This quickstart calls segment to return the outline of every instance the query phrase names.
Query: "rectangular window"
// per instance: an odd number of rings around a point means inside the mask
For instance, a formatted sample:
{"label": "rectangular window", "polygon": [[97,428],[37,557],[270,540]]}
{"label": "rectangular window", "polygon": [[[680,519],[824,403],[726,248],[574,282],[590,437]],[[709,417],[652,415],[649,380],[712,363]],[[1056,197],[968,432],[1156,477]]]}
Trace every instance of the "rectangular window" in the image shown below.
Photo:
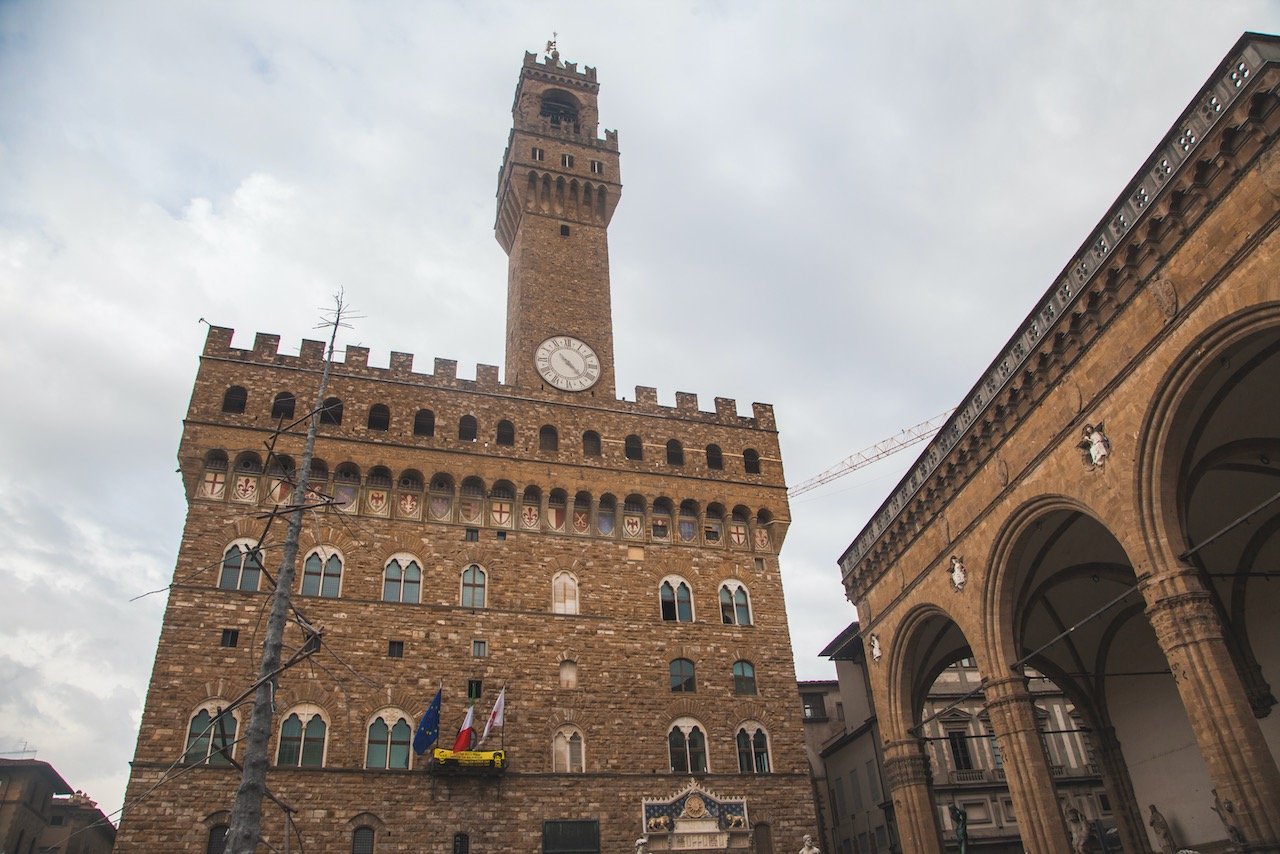
{"label": "rectangular window", "polygon": [[232,648],[237,647],[238,643],[239,630],[235,629],[222,629],[220,646],[226,648]]}
{"label": "rectangular window", "polygon": [[843,704],[840,702],[836,702],[836,719],[839,721],[845,721]]}
{"label": "rectangular window", "polygon": [[958,770],[971,770],[973,765],[968,745],[968,739],[966,733],[959,731],[950,731],[946,735],[950,747],[954,768]]}
{"label": "rectangular window", "polygon": [[875,840],[878,849],[887,850],[888,846],[886,827],[882,826],[878,826],[875,830]]}
{"label": "rectangular window", "polygon": [[478,639],[472,641],[472,656],[478,658],[482,658],[487,656],[487,641]]}
{"label": "rectangular window", "polygon": [[476,679],[470,679],[467,685],[467,696],[468,702],[475,702],[480,699],[482,691],[482,680]]}
{"label": "rectangular window", "polygon": [[572,168],[574,165],[574,159],[573,155],[567,154],[562,154],[561,159],[561,164],[563,168]]}
{"label": "rectangular window", "polygon": [[1107,794],[1099,792],[1097,795],[1100,811],[1104,813],[1111,813],[1111,805]]}
{"label": "rectangular window", "polygon": [[540,147],[533,147],[531,151],[531,158],[535,161],[543,161],[545,158],[545,153]]}
{"label": "rectangular window", "polygon": [[998,769],[1003,767],[1003,758],[996,738],[994,734],[988,736],[990,748],[992,753],[993,767]]}
{"label": "rectangular window", "polygon": [[881,799],[879,772],[876,762],[873,760],[868,760],[865,766],[865,770],[868,780],[868,788],[869,794],[873,803],[878,803]]}
{"label": "rectangular window", "polygon": [[50,817],[50,824],[54,826],[59,826],[63,825],[64,821],[64,816],[60,815],[54,815]]}
{"label": "rectangular window", "polygon": [[505,540],[507,537],[507,531],[503,530],[498,530],[496,533],[496,538],[499,540]]}
{"label": "rectangular window", "polygon": [[465,531],[465,541],[470,542],[476,542],[479,538],[479,533],[478,529],[472,528],[467,528]]}
{"label": "rectangular window", "polygon": [[565,237],[569,237],[571,233],[571,230],[569,225],[562,224],[560,227],[560,236]]}
{"label": "rectangular window", "polygon": [[590,160],[591,173],[596,174],[604,174],[604,165],[602,161],[596,160]]}
{"label": "rectangular window", "polygon": [[831,805],[833,816],[833,823],[837,826],[839,826],[841,819],[841,812],[836,808],[837,800],[836,791],[833,787],[829,787],[829,801]]}
{"label": "rectangular window", "polygon": [[819,693],[802,693],[803,713],[804,721],[823,721],[827,720],[825,708],[824,695]]}
{"label": "rectangular window", "polygon": [[392,640],[388,642],[388,650],[387,655],[391,658],[404,658],[404,641]]}
{"label": "rectangular window", "polygon": [[757,572],[763,572],[765,569],[765,562],[764,558],[756,557],[754,560],[754,567]]}
{"label": "rectangular window", "polygon": [[856,769],[851,771],[849,776],[852,795],[853,809],[855,813],[862,811],[864,807],[862,791],[858,774]]}

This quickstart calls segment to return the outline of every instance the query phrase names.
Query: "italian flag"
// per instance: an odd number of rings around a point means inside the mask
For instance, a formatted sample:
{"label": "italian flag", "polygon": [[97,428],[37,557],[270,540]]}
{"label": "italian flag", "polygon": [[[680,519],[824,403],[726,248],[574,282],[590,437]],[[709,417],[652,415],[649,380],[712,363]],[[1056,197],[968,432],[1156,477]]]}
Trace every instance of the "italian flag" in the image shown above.
{"label": "italian flag", "polygon": [[468,706],[464,720],[456,738],[452,748],[454,752],[470,750],[475,738],[475,733],[473,724],[474,712],[474,705]]}

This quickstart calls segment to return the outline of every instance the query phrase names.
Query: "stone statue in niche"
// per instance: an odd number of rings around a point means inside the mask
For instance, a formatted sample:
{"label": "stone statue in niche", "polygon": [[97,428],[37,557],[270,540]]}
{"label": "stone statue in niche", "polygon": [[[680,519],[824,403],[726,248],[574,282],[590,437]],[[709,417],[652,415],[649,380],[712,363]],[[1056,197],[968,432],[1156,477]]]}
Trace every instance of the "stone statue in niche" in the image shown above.
{"label": "stone statue in niche", "polygon": [[813,844],[813,838],[811,834],[805,834],[803,837],[803,844],[799,854],[820,854],[820,849]]}
{"label": "stone statue in niche", "polygon": [[1089,830],[1088,825],[1078,808],[1071,807],[1066,812],[1067,827],[1070,833],[1071,840],[1072,854],[1086,854],[1089,840]]}
{"label": "stone statue in niche", "polygon": [[956,804],[952,803],[949,807],[949,814],[955,829],[955,836],[958,846],[959,854],[967,854],[968,837],[967,824],[968,821],[967,812]]}
{"label": "stone statue in niche", "polygon": [[1082,431],[1082,440],[1076,447],[1081,450],[1084,463],[1091,470],[1103,467],[1111,449],[1111,443],[1105,432],[1104,423],[1100,422],[1096,425],[1086,423]]}
{"label": "stone statue in niche", "polygon": [[1155,805],[1151,803],[1150,810],[1149,825],[1153,830],[1158,841],[1161,854],[1176,854],[1177,846],[1173,839],[1171,831],[1167,822]]}
{"label": "stone statue in niche", "polygon": [[962,555],[952,555],[950,558],[950,566],[949,573],[952,586],[956,592],[962,591],[967,581],[967,574]]}
{"label": "stone statue in niche", "polygon": [[1244,844],[1245,840],[1242,832],[1236,822],[1236,815],[1233,803],[1230,799],[1222,799],[1216,789],[1211,790],[1214,796],[1214,804],[1212,808],[1222,822],[1232,843]]}
{"label": "stone statue in niche", "polygon": [[881,659],[883,652],[878,636],[873,634],[870,639],[870,650],[873,661],[877,662]]}

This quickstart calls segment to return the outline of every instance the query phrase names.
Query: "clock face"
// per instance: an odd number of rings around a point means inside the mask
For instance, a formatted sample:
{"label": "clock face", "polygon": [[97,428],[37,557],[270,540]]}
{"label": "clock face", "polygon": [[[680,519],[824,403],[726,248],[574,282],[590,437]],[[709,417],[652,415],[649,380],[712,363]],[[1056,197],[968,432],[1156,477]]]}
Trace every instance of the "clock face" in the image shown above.
{"label": "clock face", "polygon": [[567,391],[582,391],[590,388],[599,380],[601,371],[600,359],[592,348],[581,340],[567,336],[554,336],[542,342],[535,351],[535,365],[540,376],[548,383],[556,388]]}

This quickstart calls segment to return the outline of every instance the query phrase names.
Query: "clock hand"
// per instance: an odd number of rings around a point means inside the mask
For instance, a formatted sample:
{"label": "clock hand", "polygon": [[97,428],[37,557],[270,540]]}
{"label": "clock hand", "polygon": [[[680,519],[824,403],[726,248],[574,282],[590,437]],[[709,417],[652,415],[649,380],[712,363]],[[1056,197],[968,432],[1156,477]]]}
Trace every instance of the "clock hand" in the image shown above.
{"label": "clock hand", "polygon": [[562,363],[570,370],[573,371],[575,379],[583,373],[573,365],[562,352],[558,352],[557,355]]}

